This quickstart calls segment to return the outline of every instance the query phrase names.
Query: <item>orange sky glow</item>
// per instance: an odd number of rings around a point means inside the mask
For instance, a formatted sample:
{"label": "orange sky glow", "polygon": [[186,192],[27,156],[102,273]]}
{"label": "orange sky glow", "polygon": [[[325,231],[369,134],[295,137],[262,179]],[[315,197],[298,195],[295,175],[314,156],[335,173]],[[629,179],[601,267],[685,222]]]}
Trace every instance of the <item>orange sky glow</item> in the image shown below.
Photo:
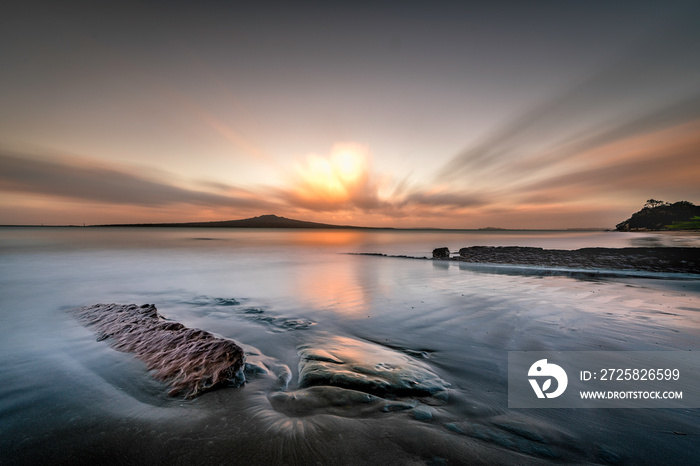
{"label": "orange sky glow", "polygon": [[[610,228],[641,208],[647,199],[700,202],[700,37],[691,5],[591,8],[584,5],[549,6],[546,12],[486,7],[467,11],[458,6],[428,12],[413,9],[367,12],[357,8],[294,10],[270,18],[264,10],[174,6],[166,12],[154,7],[114,9],[110,14],[87,7],[80,15],[48,2],[41,10],[14,6],[0,23],[0,41],[8,45],[0,57],[0,224],[91,224],[217,221],[271,214],[317,222],[380,227],[505,228]],[[500,24],[498,37],[486,24]]]}

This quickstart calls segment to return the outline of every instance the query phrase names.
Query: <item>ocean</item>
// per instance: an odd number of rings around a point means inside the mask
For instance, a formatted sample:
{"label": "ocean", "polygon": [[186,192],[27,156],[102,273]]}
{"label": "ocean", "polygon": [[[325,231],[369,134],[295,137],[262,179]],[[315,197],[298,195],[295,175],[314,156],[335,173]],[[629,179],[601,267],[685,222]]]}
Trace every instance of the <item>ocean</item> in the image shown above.
{"label": "ocean", "polygon": [[[446,246],[453,250],[472,245],[531,246],[560,249],[588,247],[700,246],[698,233],[627,233],[600,231],[446,231],[25,227],[2,227],[0,239],[0,464],[402,464],[688,464],[700,462],[700,419],[697,408],[649,409],[514,409],[508,407],[508,353],[518,351],[700,351],[700,276],[657,274],[639,277],[522,267],[474,267],[462,263],[379,256],[430,256],[433,248]],[[142,362],[112,348],[75,320],[69,310],[98,303],[153,304],[167,318],[241,343],[258,369],[242,387],[217,389],[190,400],[167,396],[167,386],[151,377]],[[304,383],[309,353],[318,361],[343,360],[343,369],[334,377],[389,377],[389,388],[364,391]],[[394,390],[390,383],[414,377],[425,390]],[[292,375],[281,384],[279,373]]]}

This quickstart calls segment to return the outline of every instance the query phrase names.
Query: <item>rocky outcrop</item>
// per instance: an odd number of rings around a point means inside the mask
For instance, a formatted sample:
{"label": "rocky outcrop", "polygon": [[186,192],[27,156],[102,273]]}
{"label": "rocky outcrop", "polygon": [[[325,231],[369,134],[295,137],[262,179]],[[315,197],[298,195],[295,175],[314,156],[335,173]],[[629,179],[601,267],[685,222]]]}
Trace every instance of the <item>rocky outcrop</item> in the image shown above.
{"label": "rocky outcrop", "polygon": [[409,412],[415,419],[430,420],[435,407],[446,404],[450,397],[450,384],[441,378],[428,363],[420,360],[430,357],[427,351],[385,346],[380,344],[347,337],[326,335],[314,338],[298,347],[298,353],[300,357],[298,388],[290,391],[280,390],[271,393],[268,398],[274,410],[293,417],[321,414],[343,417],[364,417],[378,412],[385,413],[401,411]]}
{"label": "rocky outcrop", "polygon": [[171,387],[170,395],[182,394],[187,398],[191,398],[215,387],[227,384],[240,385],[246,380],[243,371],[245,360],[244,351],[233,341],[217,337],[201,329],[190,329],[179,323],[165,320],[152,304],[139,305],[97,304],[76,309],[72,312],[80,322],[97,333],[98,341],[108,340],[112,348],[120,351],[132,353],[146,364],[149,370],[153,370],[157,379],[169,383]]}
{"label": "rocky outcrop", "polygon": [[442,379],[425,364],[413,357],[379,345],[345,337],[336,336],[327,338],[320,338],[312,343],[300,346],[298,350],[300,356],[299,371],[299,386],[303,388],[315,386],[333,386],[371,394],[382,397],[405,396],[433,396],[448,389],[449,384]]}
{"label": "rocky outcrop", "polygon": [[659,272],[700,273],[700,248],[586,248],[575,250],[559,250],[530,247],[503,247],[474,246],[460,249],[458,257],[453,259],[467,262],[533,265],[552,267],[562,267],[637,270]]}
{"label": "rocky outcrop", "polygon": [[446,247],[441,247],[433,250],[433,258],[436,259],[448,259],[450,256],[450,250]]}

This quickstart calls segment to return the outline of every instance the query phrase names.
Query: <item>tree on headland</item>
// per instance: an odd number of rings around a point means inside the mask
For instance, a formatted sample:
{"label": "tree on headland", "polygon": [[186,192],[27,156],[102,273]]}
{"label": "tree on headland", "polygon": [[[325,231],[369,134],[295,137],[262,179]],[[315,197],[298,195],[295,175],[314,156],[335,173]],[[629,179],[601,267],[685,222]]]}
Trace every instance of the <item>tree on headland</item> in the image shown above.
{"label": "tree on headland", "polygon": [[641,210],[633,214],[632,217],[616,225],[616,230],[621,231],[669,230],[690,229],[697,229],[697,222],[693,222],[694,217],[700,216],[700,206],[696,206],[692,203],[688,201],[679,201],[674,203],[670,203],[653,199],[649,199]]}
{"label": "tree on headland", "polygon": [[663,201],[657,200],[656,200],[652,198],[652,199],[647,200],[645,205],[644,208],[654,208],[663,205],[670,205],[670,204]]}

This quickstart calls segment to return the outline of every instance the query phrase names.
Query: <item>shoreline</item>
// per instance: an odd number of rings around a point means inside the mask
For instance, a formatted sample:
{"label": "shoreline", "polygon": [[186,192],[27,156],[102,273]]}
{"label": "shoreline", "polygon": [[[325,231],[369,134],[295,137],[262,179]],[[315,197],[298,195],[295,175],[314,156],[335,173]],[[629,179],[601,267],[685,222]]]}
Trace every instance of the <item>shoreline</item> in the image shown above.
{"label": "shoreline", "polygon": [[628,272],[635,271],[662,273],[700,274],[700,248],[678,247],[585,248],[574,250],[547,249],[536,247],[506,246],[473,246],[462,248],[456,254],[445,248],[434,249],[432,258],[401,255],[391,255],[372,253],[357,253],[361,255],[367,255],[479,264],[494,264],[596,270],[616,270]]}

